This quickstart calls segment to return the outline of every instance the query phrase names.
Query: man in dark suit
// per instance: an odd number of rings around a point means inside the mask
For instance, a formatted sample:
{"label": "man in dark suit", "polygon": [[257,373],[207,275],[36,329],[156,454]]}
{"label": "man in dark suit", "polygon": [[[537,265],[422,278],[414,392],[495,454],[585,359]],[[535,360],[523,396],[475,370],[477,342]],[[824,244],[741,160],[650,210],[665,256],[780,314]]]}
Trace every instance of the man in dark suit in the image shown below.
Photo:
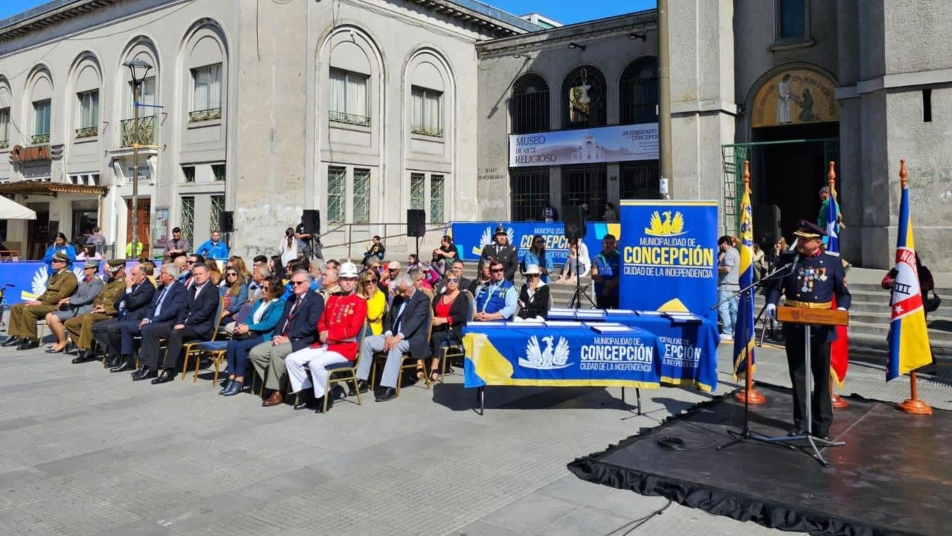
{"label": "man in dark suit", "polygon": [[147,325],[168,322],[174,320],[179,312],[185,305],[187,297],[187,291],[182,283],[178,281],[179,271],[177,267],[172,264],[164,264],[159,275],[160,288],[155,292],[149,304],[142,313],[140,319],[131,319],[120,321],[120,350],[122,363],[117,367],[110,368],[110,372],[120,372],[132,369],[134,365],[133,357],[136,345],[135,336],[140,334],[142,329]]}
{"label": "man in dark suit", "polygon": [[[126,320],[138,322],[155,294],[155,289],[148,277],[151,268],[145,264],[140,264],[131,270],[130,275],[126,277],[124,283],[125,289],[116,299],[113,304],[114,309],[119,312],[115,317],[95,323],[92,327],[93,338],[99,343],[99,347],[105,349],[107,358],[105,362],[106,368],[119,366],[121,337],[121,321]],[[125,260],[118,260],[109,262],[110,272],[119,268],[113,264],[118,261],[124,266]]]}
{"label": "man in dark suit", "polygon": [[306,348],[316,341],[317,331],[317,323],[324,311],[324,298],[310,290],[312,279],[307,270],[298,270],[291,277],[292,294],[288,299],[283,312],[274,330],[272,340],[263,342],[251,349],[248,357],[260,377],[265,378],[265,388],[270,392],[262,405],[268,407],[280,405],[284,400],[281,390],[281,385],[287,382],[288,377],[285,358],[293,352]]}
{"label": "man in dark suit", "polygon": [[[217,288],[209,282],[209,271],[205,265],[194,265],[192,269],[193,284],[188,294],[185,305],[177,310],[177,315],[173,321],[152,323],[142,328],[142,354],[145,365],[133,375],[133,381],[139,381],[154,377],[152,384],[160,384],[172,381],[181,355],[183,343],[194,340],[207,340],[211,338],[219,312],[220,296]],[[163,338],[167,339],[167,349],[161,365],[162,373],[157,373],[160,363],[160,340]]]}
{"label": "man in dark suit", "polygon": [[390,285],[397,290],[385,324],[386,332],[382,335],[365,337],[360,353],[360,359],[357,375],[360,381],[359,388],[364,391],[369,376],[374,354],[378,352],[387,352],[387,359],[380,384],[387,389],[375,399],[379,402],[388,401],[396,397],[396,387],[399,377],[403,355],[408,354],[419,359],[424,359],[430,356],[430,348],[428,339],[430,319],[430,301],[424,293],[416,289],[412,277],[405,274],[396,278]]}

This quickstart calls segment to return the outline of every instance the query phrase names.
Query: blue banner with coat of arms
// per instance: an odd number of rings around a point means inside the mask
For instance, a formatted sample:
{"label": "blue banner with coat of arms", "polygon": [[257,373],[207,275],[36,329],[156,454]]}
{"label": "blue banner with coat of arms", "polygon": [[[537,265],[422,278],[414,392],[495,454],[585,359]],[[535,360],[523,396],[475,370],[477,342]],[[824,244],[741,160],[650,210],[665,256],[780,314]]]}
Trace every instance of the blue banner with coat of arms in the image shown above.
{"label": "blue banner with coat of arms", "polygon": [[716,311],[710,307],[717,302],[717,248],[718,204],[714,201],[640,201],[626,200],[621,202],[621,222],[625,231],[620,238],[618,247],[622,257],[622,272],[620,286],[620,306],[625,309],[674,312],[690,312],[717,322]]}
{"label": "blue banner with coat of arms", "polygon": [[[465,261],[478,261],[484,247],[493,243],[493,236],[498,225],[502,225],[509,237],[509,243],[515,246],[520,260],[524,258],[531,245],[532,236],[539,234],[545,241],[546,251],[550,253],[557,271],[567,261],[569,244],[565,237],[564,222],[454,222],[451,226],[452,235],[461,259]],[[619,223],[596,222],[586,222],[586,234],[582,241],[586,245],[590,257],[594,258],[602,249],[602,238],[611,232],[618,239],[621,228]]]}

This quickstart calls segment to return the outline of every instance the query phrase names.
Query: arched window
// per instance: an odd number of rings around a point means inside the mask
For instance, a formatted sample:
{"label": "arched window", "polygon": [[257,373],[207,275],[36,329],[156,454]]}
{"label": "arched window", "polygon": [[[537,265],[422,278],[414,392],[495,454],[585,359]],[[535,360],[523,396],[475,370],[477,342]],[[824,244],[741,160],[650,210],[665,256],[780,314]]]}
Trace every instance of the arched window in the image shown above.
{"label": "arched window", "polygon": [[51,130],[53,85],[49,72],[45,67],[40,67],[34,71],[28,84],[30,111],[32,115],[31,132],[31,143],[35,145],[49,143]]}
{"label": "arched window", "polygon": [[12,93],[8,82],[5,77],[0,76],[0,150],[9,148],[10,144],[10,129],[12,98]]}
{"label": "arched window", "polygon": [[658,92],[657,59],[653,57],[644,57],[631,62],[623,72],[620,82],[620,124],[631,124],[654,123],[658,121]]}
{"label": "arched window", "polygon": [[607,122],[606,105],[606,89],[605,78],[599,70],[592,66],[580,66],[571,71],[564,81],[562,90],[563,124],[563,129],[574,129],[604,126]]}
{"label": "arched window", "polygon": [[227,87],[227,52],[224,38],[217,24],[209,19],[200,22],[198,27],[188,36],[186,66],[188,70],[188,123],[193,124],[222,119]]}
{"label": "arched window", "polygon": [[[153,145],[157,143],[156,107],[159,88],[157,82],[160,78],[160,67],[156,48],[150,40],[144,37],[138,37],[129,44],[119,67],[119,76],[123,83],[123,118],[120,122],[120,147],[131,147],[136,143],[143,145]],[[137,77],[142,77],[139,87],[139,119],[138,124],[134,121],[135,111],[135,91],[132,74],[125,64],[134,60],[140,60],[152,67],[147,70],[137,67]]]}
{"label": "arched window", "polygon": [[100,93],[102,82],[102,77],[98,62],[92,54],[85,53],[74,63],[75,67],[72,73],[72,90],[75,95],[73,119],[74,139],[80,139],[98,136],[99,130]]}
{"label": "arched window", "polygon": [[512,134],[523,134],[550,130],[550,110],[548,85],[542,77],[533,73],[522,75],[514,84],[510,105]]}

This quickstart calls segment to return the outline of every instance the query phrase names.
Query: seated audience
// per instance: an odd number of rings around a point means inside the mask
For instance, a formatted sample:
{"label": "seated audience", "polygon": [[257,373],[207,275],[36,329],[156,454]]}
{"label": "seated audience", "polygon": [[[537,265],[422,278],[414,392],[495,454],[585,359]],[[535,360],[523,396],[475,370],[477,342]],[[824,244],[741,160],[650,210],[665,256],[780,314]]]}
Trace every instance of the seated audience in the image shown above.
{"label": "seated audience", "polygon": [[10,308],[8,332],[8,338],[1,346],[10,347],[17,345],[17,350],[25,350],[39,347],[37,327],[37,321],[49,313],[58,310],[60,301],[73,294],[78,285],[76,275],[68,269],[68,264],[73,261],[66,253],[57,252],[51,256],[50,264],[52,269],[44,292],[34,300],[30,300],[14,305]]}
{"label": "seated audience", "polygon": [[550,301],[550,290],[546,283],[541,280],[539,266],[535,265],[530,265],[524,273],[526,281],[521,288],[518,303],[520,308],[515,320],[545,320],[548,316]]}
{"label": "seated audience", "polygon": [[226,396],[234,396],[241,392],[244,386],[244,376],[247,364],[247,359],[251,349],[260,344],[271,340],[276,326],[284,310],[284,305],[280,299],[283,289],[280,279],[272,277],[263,282],[261,299],[257,300],[251,314],[246,322],[236,324],[226,350],[227,366],[226,373],[228,374],[225,384],[219,394]]}
{"label": "seated audience", "polygon": [[460,279],[451,272],[444,280],[446,284],[446,289],[432,300],[432,330],[430,342],[431,348],[431,356],[430,377],[431,381],[439,381],[439,365],[443,347],[459,345],[462,340],[462,331],[465,326],[471,305],[465,293],[460,291]]}
{"label": "seated audience", "polygon": [[104,285],[104,281],[96,275],[99,268],[99,261],[90,260],[85,262],[83,269],[83,278],[79,280],[76,290],[72,295],[62,298],[58,303],[58,310],[49,312],[45,318],[48,326],[55,339],[54,345],[46,353],[62,353],[68,344],[67,335],[63,323],[74,317],[88,313],[93,307],[93,302],[102,290]]}
{"label": "seated audience", "polygon": [[236,267],[226,268],[224,284],[219,288],[220,294],[224,301],[224,306],[222,311],[223,323],[228,323],[232,321],[231,318],[238,313],[247,301],[248,295],[248,286],[244,276]]}
{"label": "seated audience", "polygon": [[110,346],[119,346],[122,361],[118,366],[111,368],[110,372],[122,372],[134,368],[134,362],[133,357],[136,345],[135,337],[141,334],[143,328],[152,324],[163,324],[174,320],[180,310],[184,308],[188,293],[183,283],[178,281],[179,275],[178,270],[173,264],[167,264],[162,267],[159,278],[160,286],[153,294],[152,298],[145,310],[138,318],[134,316],[120,322],[118,344],[114,339],[110,339]]}
{"label": "seated audience", "polygon": [[471,281],[465,289],[469,291],[474,296],[480,287],[491,282],[490,261],[480,261],[477,268],[477,276],[475,280]]}
{"label": "seated audience", "polygon": [[[95,323],[92,327],[93,336],[99,344],[100,348],[105,349],[106,357],[105,366],[109,368],[120,366],[121,332],[122,322],[127,321],[138,323],[142,317],[147,307],[155,294],[155,288],[148,277],[147,266],[141,264],[132,268],[131,273],[125,276],[123,293],[119,295],[114,303],[114,307],[117,311],[117,315],[110,319]],[[109,264],[111,271],[116,270],[112,260]]]}
{"label": "seated audience", "polygon": [[223,275],[220,269],[216,260],[208,258],[204,262],[204,264],[207,269],[208,273],[209,279],[213,286],[219,286],[223,279]]}
{"label": "seated audience", "polygon": [[402,275],[391,281],[391,286],[395,296],[385,323],[386,331],[381,335],[366,337],[362,345],[359,365],[357,374],[361,391],[365,389],[370,372],[374,354],[378,352],[387,352],[387,358],[380,384],[384,389],[383,393],[376,397],[376,401],[381,402],[389,401],[396,397],[396,388],[400,373],[403,353],[407,353],[421,360],[429,357],[430,350],[427,339],[429,328],[430,304],[425,295],[414,287],[412,279],[409,275]]}
{"label": "seated audience", "polygon": [[505,268],[502,262],[492,261],[490,265],[490,271],[491,277],[490,281],[479,286],[475,295],[476,307],[476,313],[474,319],[478,321],[507,320],[511,319],[516,310],[518,303],[518,294],[511,282],[505,278]]}
{"label": "seated audience", "polygon": [[[63,325],[78,349],[78,356],[71,361],[74,365],[98,359],[93,350],[93,327],[98,323],[112,319],[118,314],[119,310],[117,304],[124,293],[126,286],[125,261],[121,259],[114,259],[107,264],[107,271],[109,275],[109,280],[92,302],[92,308],[86,313],[66,320]],[[149,271],[149,264],[139,263],[143,270]]]}
{"label": "seated audience", "polygon": [[277,323],[270,341],[265,341],[252,348],[248,357],[259,376],[265,379],[263,406],[270,407],[282,404],[284,400],[281,387],[287,380],[286,357],[293,352],[307,347],[315,341],[317,322],[324,310],[324,301],[322,296],[310,291],[311,278],[306,270],[299,270],[291,276],[292,294],[285,303],[283,312]]}
{"label": "seated audience", "polygon": [[[357,358],[359,337],[365,323],[367,302],[354,292],[358,278],[356,265],[348,262],[340,266],[339,277],[339,291],[328,297],[317,327],[318,339],[309,347],[294,352],[287,357],[286,362],[292,392],[297,393],[308,387],[313,387],[315,398],[319,401],[326,396],[330,397],[327,402],[329,408],[334,398],[341,398],[347,395],[341,386],[336,386],[334,390],[340,393],[337,397],[324,392],[328,375],[327,366],[341,363],[352,362]],[[307,379],[309,370],[312,379]]]}
{"label": "seated audience", "polygon": [[357,293],[367,301],[367,323],[369,327],[371,335],[380,335],[383,331],[383,320],[387,305],[386,296],[386,292],[379,289],[377,285],[378,281],[378,277],[377,273],[370,271],[364,271],[360,276],[358,284]]}

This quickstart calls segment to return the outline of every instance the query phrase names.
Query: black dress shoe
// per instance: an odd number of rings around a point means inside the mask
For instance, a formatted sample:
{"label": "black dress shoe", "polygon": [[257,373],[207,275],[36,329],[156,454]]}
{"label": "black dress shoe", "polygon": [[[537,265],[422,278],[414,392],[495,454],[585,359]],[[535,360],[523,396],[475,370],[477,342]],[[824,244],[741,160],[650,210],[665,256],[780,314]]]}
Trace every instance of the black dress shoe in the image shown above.
{"label": "black dress shoe", "polygon": [[26,350],[38,348],[40,344],[38,339],[25,339],[17,348],[17,350]]}
{"label": "black dress shoe", "polygon": [[230,382],[226,390],[221,394],[224,396],[234,396],[243,392],[244,382],[239,382],[234,380],[230,380]]}
{"label": "black dress shoe", "polygon": [[92,361],[95,359],[95,356],[90,355],[84,350],[80,350],[76,358],[72,359],[71,362],[73,364],[80,364]]}
{"label": "black dress shoe", "polygon": [[800,428],[792,428],[787,435],[789,437],[799,436],[806,435],[804,430]]}
{"label": "black dress shoe", "polygon": [[330,395],[331,393],[331,403],[335,400],[343,400],[347,398],[348,394],[344,388],[340,384],[336,384],[332,389]]}
{"label": "black dress shoe", "polygon": [[0,346],[5,347],[10,347],[15,346],[21,343],[20,337],[15,336],[9,336],[6,341],[3,342]]}
{"label": "black dress shoe", "polygon": [[143,366],[142,368],[135,372],[132,376],[133,381],[142,381],[148,379],[157,377],[157,371],[153,370],[147,366]]}
{"label": "black dress shoe", "polygon": [[128,370],[132,370],[134,367],[134,363],[130,360],[123,360],[118,363],[118,365],[113,367],[109,369],[110,373],[114,373],[123,372]]}
{"label": "black dress shoe", "polygon": [[163,371],[154,379],[150,383],[154,385],[167,383],[173,381],[175,376],[174,372],[170,369],[163,369]]}
{"label": "black dress shoe", "polygon": [[[357,380],[357,386],[360,393],[365,393],[369,391],[368,383],[364,380]],[[352,385],[347,388],[349,389],[348,396],[356,396],[357,392],[354,389]]]}
{"label": "black dress shoe", "polygon": [[234,381],[233,379],[226,379],[224,382],[223,386],[220,390],[218,394],[223,395],[229,390],[231,386]]}
{"label": "black dress shoe", "polygon": [[114,368],[119,366],[121,362],[121,357],[117,355],[113,356],[107,358],[104,363],[104,368]]}
{"label": "black dress shoe", "polygon": [[396,390],[393,388],[386,388],[382,394],[376,397],[375,402],[383,402],[391,400],[397,397]]}

